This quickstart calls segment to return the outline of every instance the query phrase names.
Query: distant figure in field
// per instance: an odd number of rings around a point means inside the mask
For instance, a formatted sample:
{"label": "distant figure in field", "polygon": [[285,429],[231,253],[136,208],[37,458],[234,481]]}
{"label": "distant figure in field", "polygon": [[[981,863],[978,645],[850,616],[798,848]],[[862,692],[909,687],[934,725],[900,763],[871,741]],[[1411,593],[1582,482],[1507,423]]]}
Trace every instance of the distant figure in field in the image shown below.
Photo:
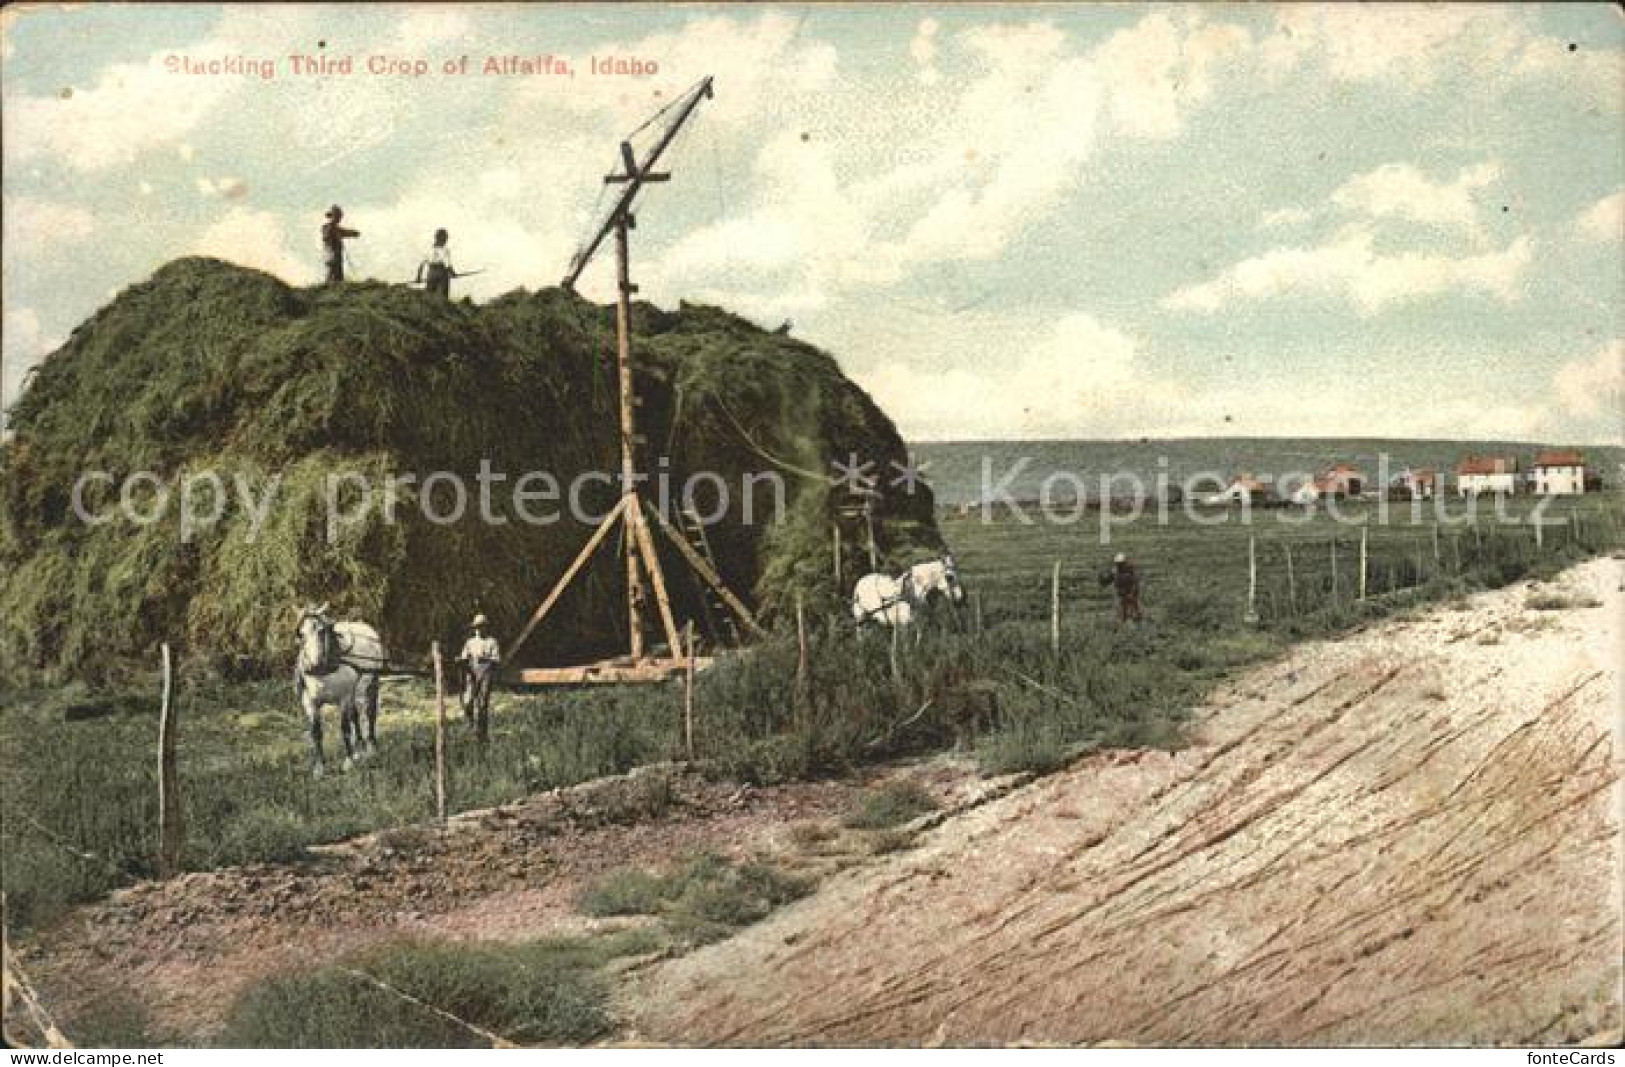
{"label": "distant figure in field", "polygon": [[328,209],[326,216],[327,221],[321,229],[321,233],[326,269],[326,284],[332,285],[344,282],[344,240],[360,237],[359,231],[347,228],[341,224],[344,216],[343,209],[336,205]]}
{"label": "distant figure in field", "polygon": [[489,732],[489,707],[492,678],[500,661],[500,649],[497,641],[484,632],[489,622],[484,614],[476,614],[470,625],[471,632],[458,657],[464,668],[464,685],[462,703],[465,720],[475,727],[480,740],[487,739]]}
{"label": "distant figure in field", "polygon": [[426,290],[449,300],[449,284],[455,273],[448,246],[448,232],[442,228],[435,231],[433,247],[418,267],[416,282],[426,282]]}
{"label": "distant figure in field", "polygon": [[1114,558],[1112,570],[1102,575],[1102,584],[1109,582],[1113,585],[1117,602],[1117,621],[1121,623],[1131,621],[1139,623],[1142,619],[1140,600],[1141,579],[1137,569],[1124,553],[1118,553]]}

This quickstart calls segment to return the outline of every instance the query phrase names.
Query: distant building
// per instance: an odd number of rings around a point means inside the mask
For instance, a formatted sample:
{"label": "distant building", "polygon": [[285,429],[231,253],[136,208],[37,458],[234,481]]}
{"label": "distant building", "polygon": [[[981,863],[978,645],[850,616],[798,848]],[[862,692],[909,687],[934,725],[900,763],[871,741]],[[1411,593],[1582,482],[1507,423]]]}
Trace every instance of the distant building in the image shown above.
{"label": "distant building", "polygon": [[1462,496],[1475,496],[1486,493],[1515,494],[1518,470],[1516,459],[1504,457],[1488,457],[1468,456],[1459,461],[1456,467],[1457,493]]}
{"label": "distant building", "polygon": [[1367,478],[1364,472],[1351,464],[1339,463],[1297,489],[1290,495],[1293,502],[1299,504],[1309,504],[1324,498],[1343,498],[1360,496],[1364,491]]}
{"label": "distant building", "polygon": [[1573,450],[1549,450],[1537,454],[1531,466],[1530,475],[1530,487],[1534,493],[1546,495],[1578,495],[1586,492],[1586,472],[1583,454]]}
{"label": "distant building", "polygon": [[1244,473],[1236,476],[1222,491],[1206,498],[1204,502],[1213,505],[1263,503],[1273,495],[1272,487],[1264,480],[1256,477],[1249,473]]}
{"label": "distant building", "polygon": [[1389,498],[1402,499],[1432,499],[1437,495],[1441,487],[1442,479],[1437,471],[1427,468],[1421,469],[1407,469],[1394,476],[1389,483]]}

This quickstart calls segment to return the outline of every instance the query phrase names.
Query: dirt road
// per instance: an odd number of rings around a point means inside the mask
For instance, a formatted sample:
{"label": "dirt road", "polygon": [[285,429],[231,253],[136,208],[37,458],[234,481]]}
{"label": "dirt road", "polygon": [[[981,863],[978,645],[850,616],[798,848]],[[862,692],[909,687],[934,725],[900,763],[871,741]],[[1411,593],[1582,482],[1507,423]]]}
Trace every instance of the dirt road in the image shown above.
{"label": "dirt road", "polygon": [[1534,611],[1524,584],[1334,642],[1302,646],[1290,661],[1251,673],[1201,711],[1198,744],[1176,755],[1099,756],[944,824],[915,852],[833,877],[817,894],[731,940],[648,970],[620,999],[630,1038],[693,1044],[1144,1043],[1515,1044],[1621,1037],[1621,639],[1625,564],[1601,559],[1541,588],[1566,590],[1578,604]]}

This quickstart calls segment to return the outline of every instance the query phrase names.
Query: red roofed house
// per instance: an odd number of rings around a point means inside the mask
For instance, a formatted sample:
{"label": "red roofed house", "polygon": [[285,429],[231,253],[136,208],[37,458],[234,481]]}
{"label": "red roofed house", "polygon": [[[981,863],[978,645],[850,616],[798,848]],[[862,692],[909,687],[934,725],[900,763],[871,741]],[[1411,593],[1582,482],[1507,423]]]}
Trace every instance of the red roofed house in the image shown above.
{"label": "red roofed house", "polygon": [[1401,499],[1432,499],[1440,488],[1441,478],[1437,471],[1429,468],[1407,469],[1394,476],[1390,484],[1391,496]]}
{"label": "red roofed house", "polygon": [[1538,494],[1555,495],[1578,495],[1585,492],[1585,464],[1583,455],[1576,450],[1549,450],[1537,454],[1532,465],[1530,478],[1533,491]]}
{"label": "red roofed house", "polygon": [[1462,496],[1474,496],[1484,493],[1512,494],[1516,491],[1517,469],[1517,460],[1504,457],[1483,457],[1469,456],[1458,462],[1456,470],[1458,494]]}

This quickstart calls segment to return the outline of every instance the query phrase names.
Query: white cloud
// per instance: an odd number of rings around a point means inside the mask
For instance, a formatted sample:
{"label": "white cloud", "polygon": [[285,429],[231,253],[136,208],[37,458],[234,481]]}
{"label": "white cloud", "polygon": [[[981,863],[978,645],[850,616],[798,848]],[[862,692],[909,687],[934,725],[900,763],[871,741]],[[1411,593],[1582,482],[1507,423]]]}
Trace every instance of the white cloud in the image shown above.
{"label": "white cloud", "polygon": [[1599,348],[1592,356],[1568,361],[1553,374],[1553,386],[1558,400],[1565,411],[1576,416],[1587,417],[1610,412],[1618,419],[1625,419],[1625,367],[1625,340],[1617,339]]}
{"label": "white cloud", "polygon": [[1581,233],[1590,239],[1604,242],[1625,240],[1625,190],[1621,190],[1601,199],[1578,217],[1576,224]]}
{"label": "white cloud", "polygon": [[[846,129],[882,113],[894,121],[874,139],[896,149],[862,158],[849,139],[799,140],[785,120],[758,114],[770,132],[754,164],[751,199],[706,229],[692,233],[674,249],[663,266],[669,281],[683,291],[743,308],[762,307],[769,316],[826,304],[852,288],[894,284],[925,265],[994,259],[1063,203],[1103,136],[1164,139],[1180,131],[1189,111],[1210,99],[1229,58],[1248,44],[1246,32],[1190,12],[1155,12],[1090,49],[1080,49],[1050,21],[999,22],[966,29],[948,38],[922,21],[909,47],[915,62],[951,63],[964,74],[952,87],[873,101],[815,97],[815,128]],[[778,65],[794,71],[799,64],[787,53]]]}
{"label": "white cloud", "polygon": [[1291,206],[1265,212],[1260,221],[1260,228],[1286,228],[1300,225],[1309,221],[1315,217],[1315,213],[1307,209]]}
{"label": "white cloud", "polygon": [[1265,76],[1277,78],[1296,71],[1325,75],[1336,81],[1423,89],[1468,70],[1474,90],[1515,92],[1534,82],[1576,89],[1596,105],[1614,112],[1621,107],[1620,85],[1625,79],[1625,54],[1617,48],[1570,48],[1571,42],[1541,33],[1535,7],[1506,4],[1431,3],[1333,4],[1277,4],[1274,30],[1260,41],[1258,53]]}
{"label": "white cloud", "polygon": [[72,87],[72,91],[39,96],[6,94],[5,105],[7,163],[48,158],[80,172],[95,172],[129,164],[151,149],[172,148],[189,160],[193,150],[187,138],[230,98],[262,84],[258,79],[189,75],[170,71],[165,61],[179,54],[219,56],[263,54],[265,42],[292,39],[293,23],[311,17],[294,8],[276,4],[270,12],[246,6],[226,9],[212,33],[181,48],[154,52],[143,60],[107,65],[93,84]]}
{"label": "white cloud", "polygon": [[8,261],[14,256],[32,256],[53,248],[58,248],[83,241],[96,232],[96,217],[82,206],[31,196],[6,196],[3,201],[3,215]]}
{"label": "white cloud", "polygon": [[918,75],[921,82],[928,85],[937,83],[941,76],[935,64],[937,49],[937,37],[941,25],[933,18],[927,17],[921,19],[909,47],[910,54],[918,68]]}
{"label": "white cloud", "polygon": [[1476,194],[1500,179],[1500,168],[1494,163],[1488,162],[1463,169],[1451,182],[1436,182],[1411,164],[1391,163],[1352,178],[1331,194],[1331,201],[1338,207],[1374,218],[1395,218],[1437,227],[1457,229],[1477,234],[1480,223]]}
{"label": "white cloud", "polygon": [[998,363],[984,357],[973,369],[926,366],[889,359],[854,375],[856,381],[874,396],[909,440],[1086,437],[1141,433],[1144,426],[1155,425],[1184,392],[1176,383],[1144,374],[1136,365],[1136,343],[1130,336],[1085,314],[1075,312],[1040,332],[1007,325],[982,335],[1003,334]]}
{"label": "white cloud", "polygon": [[1212,312],[1233,303],[1318,295],[1351,302],[1363,314],[1373,314],[1392,304],[1458,291],[1478,293],[1510,304],[1521,298],[1523,277],[1532,257],[1532,241],[1522,236],[1503,250],[1458,258],[1410,251],[1392,255],[1375,252],[1370,232],[1351,227],[1326,244],[1311,248],[1280,248],[1242,261],[1210,281],[1182,288],[1164,299],[1162,305],[1170,309]]}
{"label": "white cloud", "polygon": [[198,177],[195,182],[200,195],[207,197],[222,197],[228,199],[240,199],[247,196],[248,186],[242,179],[234,177],[222,177],[218,178]]}
{"label": "white cloud", "polygon": [[285,227],[279,218],[270,212],[234,206],[221,218],[207,227],[195,240],[188,250],[189,254],[211,256],[270,273],[292,284],[308,284],[316,280],[316,255],[304,256],[290,248]]}

